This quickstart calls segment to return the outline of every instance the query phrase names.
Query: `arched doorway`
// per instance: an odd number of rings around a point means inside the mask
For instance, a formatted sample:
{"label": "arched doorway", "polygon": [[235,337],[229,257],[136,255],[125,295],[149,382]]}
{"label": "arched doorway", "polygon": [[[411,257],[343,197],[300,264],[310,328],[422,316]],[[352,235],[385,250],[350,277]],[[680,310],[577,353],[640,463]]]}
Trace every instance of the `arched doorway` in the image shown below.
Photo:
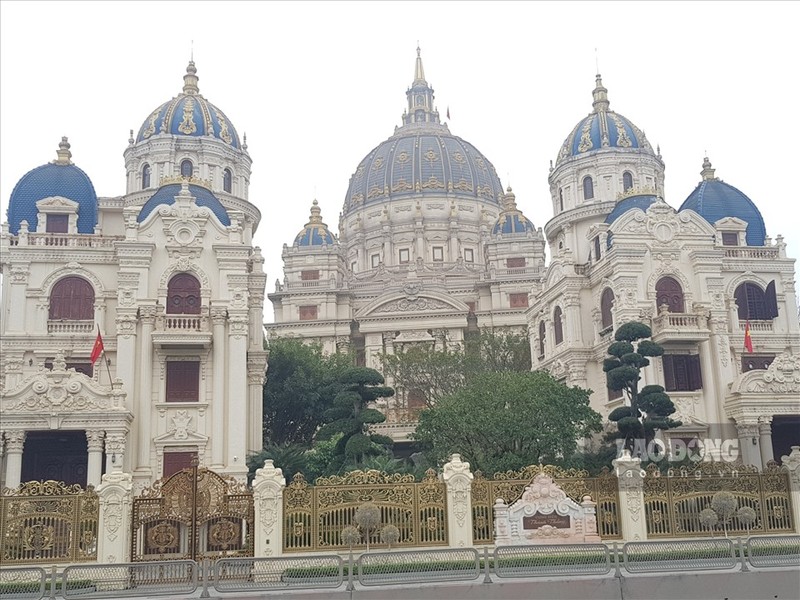
{"label": "arched doorway", "polygon": [[685,307],[684,296],[680,283],[675,279],[671,277],[663,277],[656,283],[656,299],[657,309],[660,310],[665,304],[668,308],[668,312],[677,313],[685,313]]}
{"label": "arched doorway", "polygon": [[167,305],[166,310],[167,314],[200,314],[201,303],[200,284],[197,278],[188,273],[181,273],[172,277],[168,285],[167,300]]}

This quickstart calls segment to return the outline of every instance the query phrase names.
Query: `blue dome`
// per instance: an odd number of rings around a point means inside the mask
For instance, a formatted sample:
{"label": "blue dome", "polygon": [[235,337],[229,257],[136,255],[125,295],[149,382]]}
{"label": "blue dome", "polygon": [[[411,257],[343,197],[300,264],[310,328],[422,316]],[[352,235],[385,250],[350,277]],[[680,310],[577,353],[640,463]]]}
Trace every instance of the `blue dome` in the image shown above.
{"label": "blue dome", "polygon": [[609,109],[609,102],[607,96],[607,89],[603,87],[601,77],[597,74],[596,87],[594,91],[593,112],[578,122],[564,142],[558,154],[557,164],[572,157],[590,154],[598,150],[612,149],[635,152],[645,151],[653,155],[652,149],[643,132],[627,118]]}
{"label": "blue dome", "polygon": [[[218,219],[225,226],[230,226],[230,219],[226,210],[220,201],[211,191],[201,186],[193,184],[188,184],[189,191],[194,198],[197,205],[208,208]],[[160,205],[171,205],[175,203],[175,198],[181,191],[181,184],[168,184],[159,188],[148,200],[143,206],[137,218],[137,222],[143,222],[148,215]]]}
{"label": "blue dome", "polygon": [[311,210],[311,215],[309,221],[297,235],[294,241],[294,245],[304,247],[330,245],[334,244],[334,237],[329,231],[326,224],[322,222],[321,213],[317,200],[314,199]]}
{"label": "blue dome", "polygon": [[506,193],[502,198],[503,209],[500,214],[492,230],[492,235],[505,234],[522,234],[535,230],[533,223],[528,220],[517,207],[514,194],[509,186]]}
{"label": "blue dome", "polygon": [[704,163],[703,180],[682,204],[679,210],[689,209],[699,214],[712,225],[721,219],[728,217],[735,217],[747,222],[746,236],[747,246],[763,246],[766,235],[766,230],[762,215],[754,203],[742,192],[733,186],[713,177],[714,172],[707,158]]}
{"label": "blue dome", "polygon": [[235,148],[240,148],[239,137],[232,123],[222,111],[198,93],[196,70],[193,62],[190,62],[184,77],[185,83],[182,93],[155,109],[144,122],[140,128],[136,141],[141,142],[155,135],[164,134],[195,137],[212,136]]}
{"label": "blue dome", "polygon": [[650,205],[657,201],[656,195],[634,195],[626,198],[618,202],[610,214],[605,218],[605,223],[610,224],[614,222],[618,218],[628,211],[634,209],[641,209],[642,211],[646,211]]}
{"label": "blue dome", "polygon": [[40,166],[30,171],[21,178],[15,186],[11,194],[7,213],[10,233],[18,234],[20,223],[27,220],[30,231],[35,231],[38,224],[38,211],[36,203],[42,199],[54,196],[60,196],[78,203],[77,232],[83,234],[92,234],[97,223],[97,197],[92,182],[85,172],[73,164],[70,159],[69,144],[65,136],[59,146],[58,159],[54,162]]}

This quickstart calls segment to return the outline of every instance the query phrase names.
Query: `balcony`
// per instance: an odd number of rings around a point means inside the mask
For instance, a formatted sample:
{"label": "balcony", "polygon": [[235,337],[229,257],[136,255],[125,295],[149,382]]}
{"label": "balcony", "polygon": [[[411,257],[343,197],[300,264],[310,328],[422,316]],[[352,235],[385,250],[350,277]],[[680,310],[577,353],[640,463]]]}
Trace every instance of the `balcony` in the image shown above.
{"label": "balcony", "polygon": [[95,329],[95,324],[94,320],[48,320],[47,325],[47,330],[48,334],[61,335],[74,335],[91,334]]}
{"label": "balcony", "polygon": [[[751,320],[749,322],[751,334],[755,332],[758,333],[773,333],[774,329],[773,322],[772,320]],[[747,321],[743,320],[739,320],[739,331],[743,333],[746,329]]]}
{"label": "balcony", "polygon": [[78,248],[100,248],[113,249],[115,242],[123,240],[125,236],[106,236],[83,234],[30,233],[25,235],[7,236],[9,246],[26,246],[49,247]]}
{"label": "balcony", "polygon": [[709,339],[708,318],[705,314],[662,312],[657,316],[653,318],[652,337],[653,341],[660,344],[669,341],[703,342]]}
{"label": "balcony", "polygon": [[724,254],[726,258],[737,258],[767,260],[772,261],[780,258],[779,249],[777,248],[765,247],[725,247]]}
{"label": "balcony", "polygon": [[207,348],[211,346],[212,336],[208,315],[194,315],[182,314],[180,315],[159,315],[156,319],[155,326],[152,336],[154,344],[163,347],[185,348],[198,347]]}

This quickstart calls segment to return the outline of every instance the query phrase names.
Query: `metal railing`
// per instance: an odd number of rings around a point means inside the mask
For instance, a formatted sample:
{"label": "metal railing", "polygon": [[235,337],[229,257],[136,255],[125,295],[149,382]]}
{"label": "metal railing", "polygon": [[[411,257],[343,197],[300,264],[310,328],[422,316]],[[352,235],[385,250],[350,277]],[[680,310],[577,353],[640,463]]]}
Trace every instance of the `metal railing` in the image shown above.
{"label": "metal railing", "polygon": [[344,562],[339,555],[321,555],[319,556],[259,558],[223,558],[216,561],[213,570],[213,586],[219,592],[249,592],[294,589],[336,589],[344,583]]}
{"label": "metal railing", "polygon": [[403,583],[414,583],[448,581],[467,581],[477,579],[481,573],[481,566],[478,551],[473,548],[370,553],[361,555],[357,561],[357,576],[360,584],[366,586],[389,585]]}
{"label": "metal railing", "polygon": [[800,566],[800,535],[793,536],[774,536],[752,537],[746,541],[746,551],[748,560],[753,567],[769,567]]}
{"label": "metal railing", "polygon": [[80,565],[65,568],[62,577],[61,593],[64,599],[77,598],[101,598],[105,599],[117,597],[169,595],[194,593],[198,586],[199,565],[193,560],[172,560],[167,561],[114,564]]}
{"label": "metal railing", "polygon": [[47,572],[43,569],[38,567],[20,567],[18,568],[4,568],[0,569],[0,598],[26,599],[37,600],[44,598],[46,591]]}
{"label": "metal railing", "polygon": [[494,573],[501,578],[560,575],[605,575],[611,571],[611,561],[608,547],[604,544],[580,544],[566,545],[543,545],[505,546],[497,547],[494,552]]}
{"label": "metal railing", "polygon": [[632,573],[641,573],[671,571],[731,569],[737,565],[736,547],[731,539],[696,539],[694,540],[630,542],[623,545],[623,559],[625,569]]}

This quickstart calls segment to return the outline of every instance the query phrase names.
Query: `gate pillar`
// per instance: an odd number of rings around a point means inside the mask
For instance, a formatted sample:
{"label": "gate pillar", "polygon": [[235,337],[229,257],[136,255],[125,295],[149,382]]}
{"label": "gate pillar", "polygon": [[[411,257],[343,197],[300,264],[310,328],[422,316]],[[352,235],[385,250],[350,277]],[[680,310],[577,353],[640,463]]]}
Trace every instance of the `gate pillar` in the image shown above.
{"label": "gate pillar", "polygon": [[445,464],[442,478],[446,486],[447,494],[448,542],[450,547],[456,548],[463,547],[472,547],[473,541],[472,498],[471,493],[472,481],[474,477],[470,470],[469,462],[462,462],[460,454],[452,454],[449,462]]}
{"label": "gate pillar", "polygon": [[263,467],[257,470],[252,484],[255,516],[255,557],[272,557],[281,555],[283,548],[283,491],[286,485],[286,481],[280,468],[275,467],[272,460],[268,458],[265,462]]}
{"label": "gate pillar", "polygon": [[96,491],[99,497],[99,513],[97,562],[102,563],[126,563],[131,561],[130,552],[131,513],[132,495],[132,474],[122,472],[122,466],[118,463],[112,467],[112,471],[102,476],[102,480]]}
{"label": "gate pillar", "polygon": [[621,531],[622,536],[625,541],[642,541],[647,540],[647,528],[643,489],[644,485],[643,472],[640,459],[632,457],[629,450],[625,449],[622,456],[612,461],[618,481],[620,501],[619,508]]}
{"label": "gate pillar", "polygon": [[789,474],[790,499],[795,532],[800,533],[800,446],[792,446],[790,454],[782,456],[782,463],[783,467]]}

